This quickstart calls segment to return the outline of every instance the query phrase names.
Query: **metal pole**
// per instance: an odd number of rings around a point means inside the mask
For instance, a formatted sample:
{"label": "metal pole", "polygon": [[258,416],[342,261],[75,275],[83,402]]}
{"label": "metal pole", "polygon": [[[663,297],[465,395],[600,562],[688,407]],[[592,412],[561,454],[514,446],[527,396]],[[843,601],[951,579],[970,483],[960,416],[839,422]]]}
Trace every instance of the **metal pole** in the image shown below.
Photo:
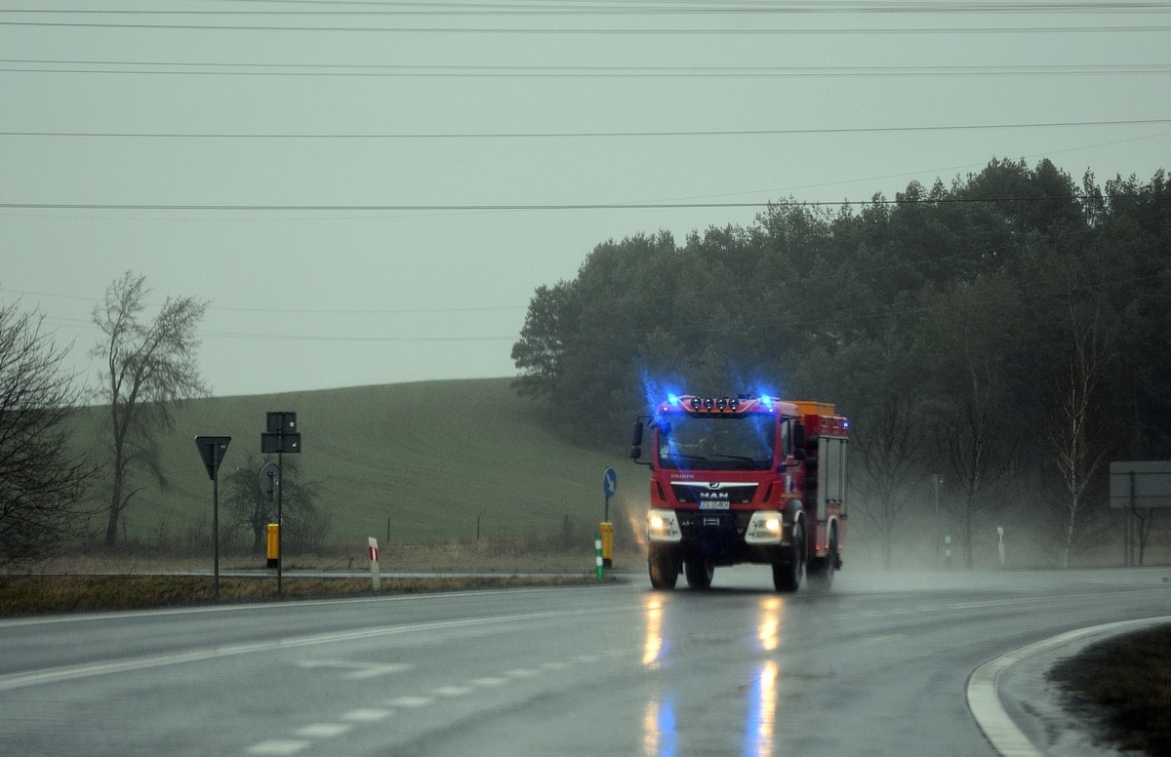
{"label": "metal pole", "polygon": [[277,559],[278,597],[283,596],[282,578],[283,566],[283,551],[282,544],[284,527],[283,522],[283,456],[282,451],[278,450],[278,484],[277,499],[278,502]]}
{"label": "metal pole", "polygon": [[[214,598],[217,603],[220,597],[219,574],[219,556],[218,533],[218,471],[212,475],[213,483],[213,540],[214,570]],[[219,449],[213,447],[213,455],[218,455]]]}
{"label": "metal pole", "polygon": [[934,484],[934,499],[935,503],[934,516],[934,529],[935,537],[933,540],[935,543],[935,565],[938,570],[940,563],[941,535],[940,531],[939,512],[939,487],[942,477],[940,474],[934,474],[933,478]]}

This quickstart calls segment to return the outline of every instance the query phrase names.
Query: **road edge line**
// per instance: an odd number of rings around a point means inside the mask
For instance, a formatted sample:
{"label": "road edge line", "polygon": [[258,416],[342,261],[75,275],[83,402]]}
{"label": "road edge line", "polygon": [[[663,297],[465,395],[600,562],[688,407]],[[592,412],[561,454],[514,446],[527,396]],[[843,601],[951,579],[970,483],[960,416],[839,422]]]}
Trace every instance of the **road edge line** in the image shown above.
{"label": "road edge line", "polygon": [[1171,615],[1151,618],[1113,622],[1074,630],[1016,649],[978,667],[969,677],[966,692],[968,708],[985,736],[1001,757],[1044,757],[1044,753],[1033,744],[1007,713],[1000,700],[998,685],[1001,674],[1014,664],[1032,655],[1042,653],[1073,642],[1088,642],[1096,637],[1108,637],[1159,625],[1171,623]]}

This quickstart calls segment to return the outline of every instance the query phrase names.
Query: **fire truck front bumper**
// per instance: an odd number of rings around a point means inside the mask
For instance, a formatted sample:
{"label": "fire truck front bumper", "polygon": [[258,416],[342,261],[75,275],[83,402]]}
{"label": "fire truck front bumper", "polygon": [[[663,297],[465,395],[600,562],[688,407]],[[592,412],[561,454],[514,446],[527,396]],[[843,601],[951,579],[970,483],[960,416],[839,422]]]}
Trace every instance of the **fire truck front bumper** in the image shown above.
{"label": "fire truck front bumper", "polygon": [[785,525],[783,514],[778,511],[720,511],[651,509],[647,519],[647,533],[649,542],[677,550],[683,559],[699,557],[713,561],[716,565],[728,565],[744,562],[773,563],[787,556],[791,530]]}

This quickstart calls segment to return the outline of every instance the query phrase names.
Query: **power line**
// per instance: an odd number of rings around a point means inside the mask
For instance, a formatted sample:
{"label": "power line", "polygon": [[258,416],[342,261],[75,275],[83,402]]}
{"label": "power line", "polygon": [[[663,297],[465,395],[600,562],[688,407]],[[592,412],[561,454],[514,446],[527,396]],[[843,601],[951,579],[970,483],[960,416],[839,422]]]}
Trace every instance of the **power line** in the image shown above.
{"label": "power line", "polygon": [[653,36],[789,36],[860,35],[1011,34],[1053,34],[1086,33],[1103,34],[1164,33],[1171,30],[1169,25],[1113,26],[1097,25],[992,27],[877,27],[859,28],[850,26],[805,28],[643,28],[501,27],[348,26],[314,26],[190,23],[153,23],[0,21],[0,27],[26,28],[30,27],[135,30],[347,33],[416,34],[424,35],[455,34],[490,35]]}
{"label": "power line", "polygon": [[521,79],[544,78],[762,78],[854,77],[859,78],[946,77],[1027,76],[1099,76],[1164,75],[1171,73],[1171,65],[1161,63],[1038,65],[898,66],[570,66],[416,65],[247,63],[8,59],[0,61],[0,72],[15,73],[160,76],[381,78],[504,78]]}
{"label": "power line", "polygon": [[[275,314],[319,315],[361,315],[365,316],[378,315],[476,313],[524,310],[528,307],[519,305],[450,307],[444,308],[405,308],[383,309],[316,309],[307,307],[283,308],[224,307],[209,304],[209,311]],[[0,295],[7,292],[23,296],[53,298],[89,302],[95,302],[94,298],[88,297],[5,288],[0,285]]]}
{"label": "power line", "polygon": [[[432,17],[601,16],[697,16],[710,15],[733,16],[838,14],[848,13],[917,15],[924,14],[954,14],[1125,13],[1165,13],[1171,5],[1163,0],[1124,3],[1095,0],[1076,2],[1065,0],[1014,3],[997,0],[986,2],[942,3],[935,0],[920,2],[819,1],[815,2],[659,2],[598,4],[563,2],[534,3],[360,2],[322,2],[318,0],[268,0],[265,5],[306,6],[328,6],[329,10],[262,10],[234,8],[230,10],[118,9],[60,9],[38,8],[12,9],[0,12],[33,16],[65,15],[86,16],[164,16],[179,17],[202,16],[258,17],[279,16],[289,17],[340,16]],[[263,3],[254,1],[248,5],[257,6]]]}
{"label": "power line", "polygon": [[1044,128],[1165,125],[1171,123],[1171,119],[1147,119],[991,124],[831,128],[658,131],[570,132],[484,132],[440,133],[430,132],[279,133],[110,132],[0,131],[0,137],[89,138],[164,139],[288,139],[305,140],[328,139],[380,139],[395,140],[418,139],[567,139],[780,136],[831,134],[934,132]]}
{"label": "power line", "polygon": [[[269,213],[308,212],[413,212],[436,211],[571,211],[616,210],[702,209],[723,208],[818,207],[872,206],[877,205],[940,205],[985,203],[1067,201],[1077,198],[1061,197],[1001,197],[974,199],[883,199],[823,201],[682,202],[526,204],[371,205],[336,205],[192,204],[98,203],[0,203],[0,209],[17,210],[156,211],[223,212],[260,212]],[[1124,196],[1104,195],[1108,200]]]}

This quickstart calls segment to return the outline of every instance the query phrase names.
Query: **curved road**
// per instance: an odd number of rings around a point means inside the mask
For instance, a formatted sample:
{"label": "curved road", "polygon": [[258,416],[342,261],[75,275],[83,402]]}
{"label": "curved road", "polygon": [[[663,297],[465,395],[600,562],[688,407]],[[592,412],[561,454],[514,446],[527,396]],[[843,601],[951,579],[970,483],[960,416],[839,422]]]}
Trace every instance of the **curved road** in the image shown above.
{"label": "curved road", "polygon": [[[842,572],[828,594],[775,595],[767,568],[718,569],[711,592],[652,592],[642,575],[616,586],[468,593],[68,617],[0,622],[0,755],[218,755],[675,755],[996,755],[967,706],[966,688],[973,671],[1007,653],[1070,631],[1109,622],[1171,615],[1171,571],[903,574]],[[1041,697],[1045,686],[1028,679],[1001,696],[1005,709],[1043,754],[1062,739],[1015,690]]]}

